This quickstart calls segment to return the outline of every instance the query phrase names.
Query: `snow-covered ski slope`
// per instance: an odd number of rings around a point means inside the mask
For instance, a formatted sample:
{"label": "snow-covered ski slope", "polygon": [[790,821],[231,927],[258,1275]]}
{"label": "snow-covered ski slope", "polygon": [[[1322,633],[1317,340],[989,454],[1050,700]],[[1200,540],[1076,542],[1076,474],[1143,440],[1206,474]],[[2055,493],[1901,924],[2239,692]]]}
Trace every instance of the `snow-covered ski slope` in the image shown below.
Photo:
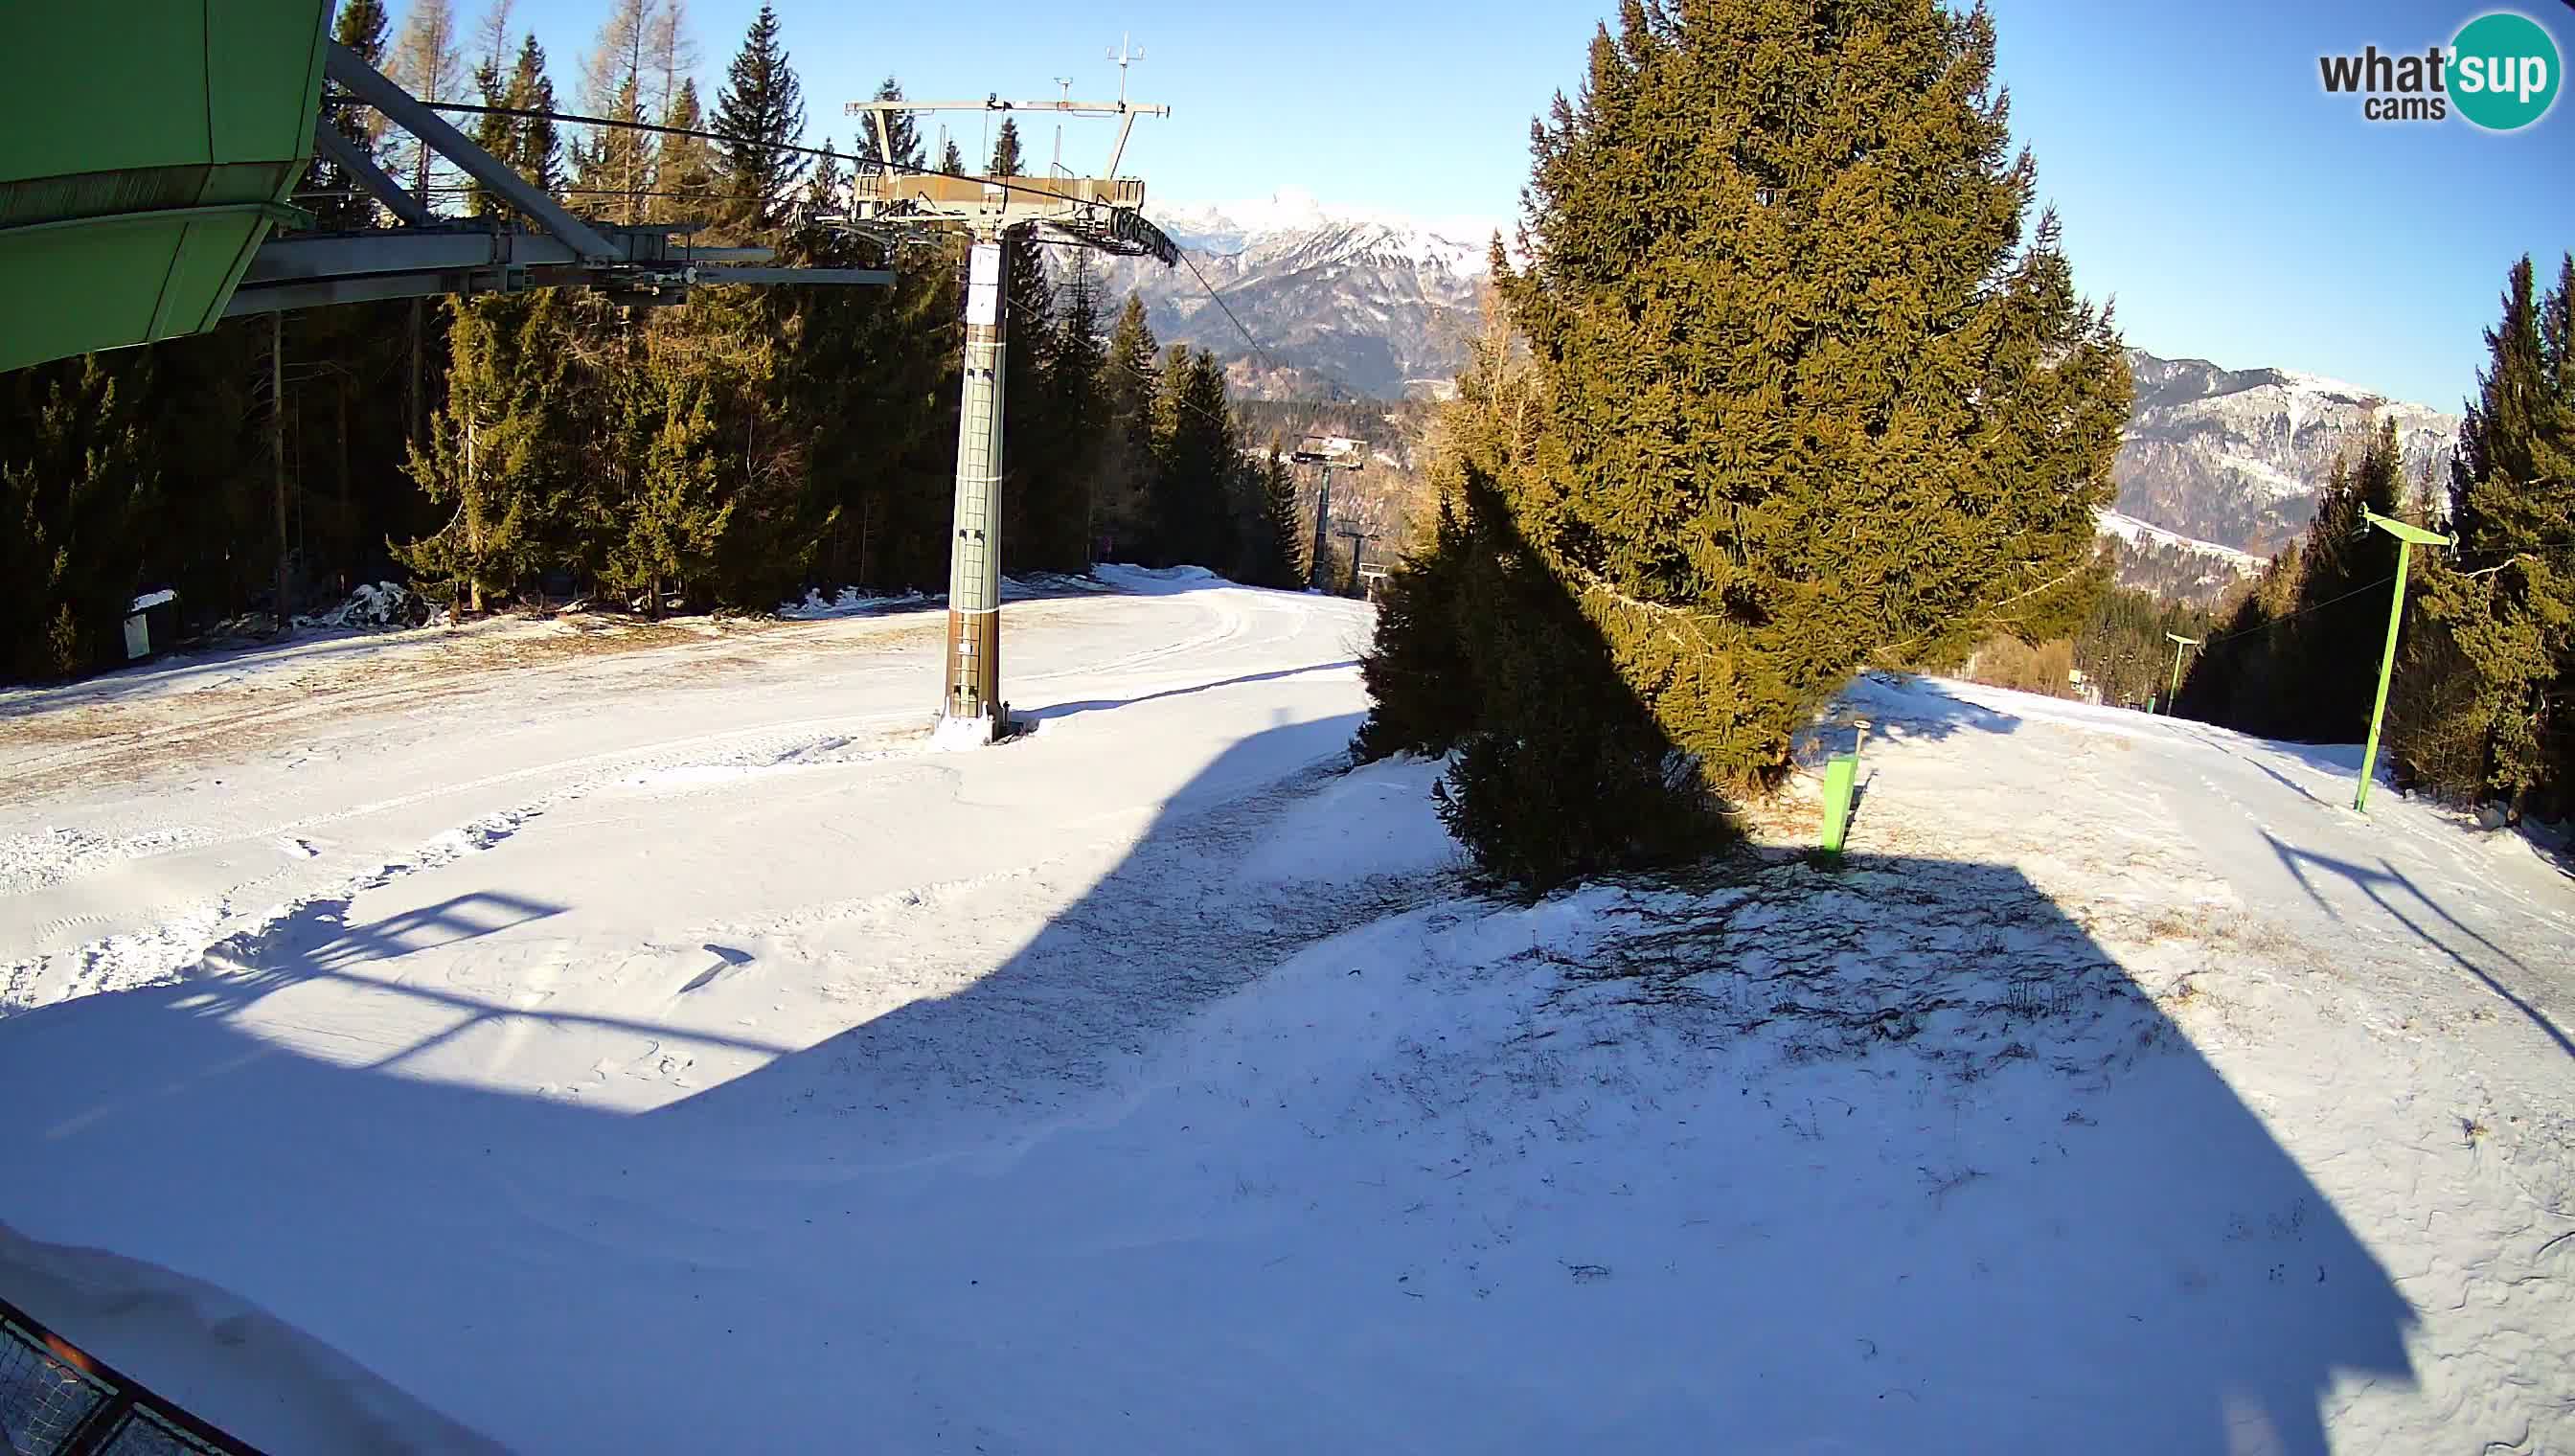
{"label": "snow-covered ski slope", "polygon": [[1772,853],[1677,880],[1590,887],[1525,908],[1465,896],[1415,762],[1340,773],[1367,619],[1353,604],[1126,572],[1126,592],[1013,605],[1005,679],[1036,733],[974,754],[931,753],[925,729],[942,618],[933,611],[616,631],[522,624],[318,642],[0,699],[0,1293],[271,1450],[1525,1451],[2540,1451],[2575,1442],[2574,881],[2526,845],[2381,790],[2366,821],[2345,808],[2353,757],[1962,685],[1866,680],[1815,734],[1818,754],[1872,720],[1848,867],[1805,865],[1813,809],[1792,797],[1755,815]]}

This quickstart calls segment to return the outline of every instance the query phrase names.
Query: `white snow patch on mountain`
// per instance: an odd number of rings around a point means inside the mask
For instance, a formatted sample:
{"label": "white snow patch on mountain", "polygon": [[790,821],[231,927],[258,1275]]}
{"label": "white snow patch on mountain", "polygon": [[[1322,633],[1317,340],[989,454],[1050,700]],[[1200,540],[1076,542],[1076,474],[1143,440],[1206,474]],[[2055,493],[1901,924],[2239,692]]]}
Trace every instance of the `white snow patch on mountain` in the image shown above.
{"label": "white snow patch on mountain", "polygon": [[2258,567],[2265,559],[2220,545],[2185,536],[2113,511],[2096,512],[2096,527],[2099,534],[2112,536],[2130,544],[2146,541],[2224,560],[2235,564]]}
{"label": "white snow patch on mountain", "polygon": [[2315,488],[2266,462],[2238,454],[2227,454],[2219,457],[2221,464],[2258,489],[2277,496],[2309,495]]}
{"label": "white snow patch on mountain", "polygon": [[1487,241],[1504,224],[1491,217],[1465,216],[1418,218],[1379,209],[1321,202],[1304,188],[1284,187],[1270,197],[1231,201],[1148,204],[1147,213],[1185,246],[1217,254],[1239,253],[1260,244],[1274,244],[1302,235],[1323,235],[1339,254],[1390,257],[1460,278],[1479,277],[1484,273]]}

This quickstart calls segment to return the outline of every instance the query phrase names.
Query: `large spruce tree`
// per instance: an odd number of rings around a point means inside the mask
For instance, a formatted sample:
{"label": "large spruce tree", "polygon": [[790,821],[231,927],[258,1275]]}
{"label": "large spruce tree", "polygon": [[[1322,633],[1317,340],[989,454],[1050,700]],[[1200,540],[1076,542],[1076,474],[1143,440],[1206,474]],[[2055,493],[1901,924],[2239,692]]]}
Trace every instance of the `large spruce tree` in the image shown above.
{"label": "large spruce tree", "polygon": [[1115,560],[1143,560],[1154,555],[1149,494],[1157,448],[1160,378],[1156,371],[1159,349],[1140,296],[1130,293],[1111,332],[1102,379],[1108,425],[1095,504],[1096,547]]}
{"label": "large spruce tree", "polygon": [[1155,555],[1163,563],[1201,565],[1222,572],[1233,568],[1240,547],[1234,501],[1240,437],[1231,416],[1223,373],[1208,350],[1192,351],[1176,343],[1168,352],[1158,393],[1158,452],[1150,497]]}
{"label": "large spruce tree", "polygon": [[802,139],[805,116],[801,85],[780,39],[780,24],[774,7],[764,3],[729,68],[727,81],[719,96],[713,129],[725,139],[720,145],[720,172],[728,227],[738,238],[768,238],[786,225],[809,160],[793,149]]}
{"label": "large spruce tree", "polygon": [[[2104,504],[2130,389],[2115,330],[2076,295],[2050,219],[2030,228],[2032,160],[2011,151],[1989,17],[1924,0],[1719,0],[1685,6],[1625,0],[1616,33],[1597,33],[1582,93],[1535,127],[1522,267],[1495,253],[1496,286],[1534,361],[1536,432],[1523,456],[1472,462],[1469,538],[1500,552],[1525,619],[1485,631],[1483,734],[1496,750],[1450,774],[1459,825],[1489,834],[1550,832],[1526,812],[1486,813],[1496,795],[1539,803],[1538,775],[1566,771],[1548,735],[1593,733],[1584,723],[1493,721],[1522,711],[1561,718],[1560,693],[1493,689],[1540,672],[1560,686],[1585,649],[1552,636],[1579,633],[1707,786],[1745,789],[1783,768],[1792,731],[1864,662],[1935,659],[1996,631],[2071,631],[2090,603],[2094,508]],[[1646,741],[1604,750],[1596,733],[1580,750],[1595,771],[1679,785]],[[1544,797],[1577,816],[1631,800],[1599,786]],[[1531,570],[1574,610],[1535,612]],[[1561,823],[1563,841],[1614,845],[1617,834]],[[1495,867],[1534,862],[1497,845],[1471,844]]]}
{"label": "large spruce tree", "polygon": [[659,221],[702,228],[714,220],[719,206],[716,177],[717,163],[713,145],[704,138],[676,134],[705,128],[695,79],[683,79],[663,121],[675,134],[662,136],[658,196],[654,201],[653,216]]}
{"label": "large spruce tree", "polygon": [[986,171],[987,176],[1007,178],[1020,177],[1024,171],[1023,149],[1015,120],[1006,117],[997,135],[993,152]]}
{"label": "large spruce tree", "polygon": [[2455,564],[2433,554],[2424,571],[2418,624],[2397,689],[2395,746],[2398,763],[2452,793],[2503,796],[2517,817],[2535,796],[2561,815],[2575,800],[2575,254],[2562,258],[2555,287],[2541,292],[2528,257],[2513,266],[2503,298],[2501,320],[2487,335],[2489,362],[2464,422],[2451,487],[2450,516],[2459,544]]}
{"label": "large spruce tree", "polygon": [[[897,170],[918,169],[924,164],[924,151],[917,122],[911,113],[897,112],[886,117],[886,130],[892,146],[891,159]],[[887,164],[888,155],[878,136],[873,118],[862,118],[856,149],[857,158],[864,168],[878,168]],[[889,74],[876,90],[875,99],[882,101],[898,101],[905,98],[899,79]]]}
{"label": "large spruce tree", "polygon": [[412,453],[408,472],[430,501],[453,509],[445,526],[398,551],[399,558],[429,590],[461,611],[480,611],[545,567],[542,544],[569,484],[568,439],[562,418],[573,387],[563,302],[549,290],[520,296],[454,300],[449,306],[451,358],[444,405],[437,411],[428,445]]}
{"label": "large spruce tree", "polygon": [[1299,570],[1301,522],[1295,478],[1276,441],[1261,461],[1245,461],[1241,473],[1251,519],[1243,536],[1243,558],[1240,579],[1249,585],[1289,590],[1303,584],[1303,573]]}

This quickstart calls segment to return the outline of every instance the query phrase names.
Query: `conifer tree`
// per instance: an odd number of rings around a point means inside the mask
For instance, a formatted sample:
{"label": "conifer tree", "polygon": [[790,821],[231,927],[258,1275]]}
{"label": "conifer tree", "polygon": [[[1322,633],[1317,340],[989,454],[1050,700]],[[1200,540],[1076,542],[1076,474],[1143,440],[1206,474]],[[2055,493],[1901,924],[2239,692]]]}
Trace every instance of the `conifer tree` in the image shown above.
{"label": "conifer tree", "polygon": [[[615,0],[584,63],[579,95],[585,112],[621,123],[652,121],[646,100],[654,11],[652,0]],[[590,136],[574,148],[573,169],[582,211],[617,224],[640,225],[649,217],[648,195],[655,190],[656,137],[627,125],[590,128]]]}
{"label": "conifer tree", "polygon": [[[506,162],[511,148],[511,119],[488,111],[476,119],[474,141],[487,152]],[[488,107],[499,107],[507,104],[506,79],[496,64],[487,61],[476,66],[474,83],[482,104]],[[498,216],[503,210],[497,198],[480,181],[469,185],[468,209],[476,218]]]}
{"label": "conifer tree", "polygon": [[[1537,429],[1528,458],[1496,460],[1470,474],[1485,505],[1466,533],[1521,618],[1474,626],[1477,734],[1448,780],[1462,827],[1478,835],[1553,834],[1559,848],[1473,840],[1488,866],[1516,875],[1545,859],[1556,873],[1607,860],[1620,832],[1590,816],[1655,798],[1759,785],[1784,769],[1790,734],[1866,661],[1937,658],[1998,631],[2072,630],[2095,589],[2093,510],[2110,500],[2110,469],[2130,400],[2124,358],[2109,320],[2076,296],[2052,218],[2027,228],[2033,162],[2011,151],[1989,16],[1924,0],[1720,0],[1680,8],[1623,0],[1617,32],[1597,32],[1583,91],[1534,128],[1524,267],[1495,252],[1495,287],[1533,356]],[[1697,776],[1677,781],[1649,742],[1596,732],[1557,696],[1598,655]],[[1586,776],[1570,796],[1561,782],[1577,763]],[[1537,803],[1575,817],[1548,826]]]}
{"label": "conifer tree", "polygon": [[[460,53],[460,35],[451,0],[410,0],[401,33],[389,60],[389,75],[422,102],[443,103],[461,100],[471,75]],[[406,180],[415,196],[435,207],[432,185],[441,175],[435,152],[405,133],[396,148],[396,174]]]}
{"label": "conifer tree", "polygon": [[[892,145],[892,161],[898,169],[917,169],[924,164],[924,152],[916,118],[911,113],[895,112],[886,117],[886,129]],[[854,151],[861,168],[880,168],[887,162],[885,148],[880,144],[874,120],[862,120]],[[878,88],[874,98],[880,101],[898,101],[904,99],[904,92],[897,78],[889,74]]]}
{"label": "conifer tree", "polygon": [[454,508],[444,528],[396,551],[400,561],[461,611],[480,612],[542,566],[541,544],[567,484],[562,414],[568,401],[571,354],[564,336],[563,302],[548,290],[523,295],[454,300],[449,306],[451,356],[445,402],[437,412],[428,445],[413,451],[407,471],[431,502]]}
{"label": "conifer tree", "polygon": [[[620,225],[642,225],[650,216],[651,193],[657,191],[655,135],[623,125],[597,128],[587,144],[576,152],[575,188],[584,213]],[[600,114],[620,123],[644,122],[640,74],[628,74],[617,81],[616,88]]]}
{"label": "conifer tree", "polygon": [[1022,145],[1014,119],[1006,117],[997,135],[994,150],[985,175],[1012,179],[1024,175]]}
{"label": "conifer tree", "polygon": [[1460,489],[1440,491],[1430,540],[1422,551],[1401,560],[1380,591],[1374,644],[1360,666],[1372,707],[1351,747],[1362,762],[1409,750],[1443,757],[1474,728],[1479,700],[1466,647],[1462,611],[1466,575],[1473,566]]}
{"label": "conifer tree", "polygon": [[[307,170],[301,189],[312,196],[311,207],[321,231],[342,231],[371,226],[378,208],[354,177],[345,174],[327,158],[317,155]],[[333,28],[334,39],[357,53],[370,64],[382,68],[390,20],[382,0],[349,0],[338,9]],[[343,89],[326,81],[323,115],[334,129],[371,159],[378,158],[383,126],[381,113],[349,102]]]}
{"label": "conifer tree", "polygon": [[488,0],[474,31],[474,50],[471,57],[471,70],[478,79],[485,71],[504,78],[508,73],[511,57],[509,45],[511,30],[510,20],[516,0]]}
{"label": "conifer tree", "polygon": [[1234,568],[1239,548],[1233,486],[1237,477],[1238,437],[1230,412],[1224,377],[1210,352],[1175,344],[1168,353],[1159,394],[1159,451],[1151,495],[1153,536],[1159,558],[1168,563],[1202,565],[1221,572]]}
{"label": "conifer tree", "polygon": [[0,435],[0,621],[10,625],[0,645],[0,675],[13,679],[56,678],[84,672],[108,660],[141,575],[134,538],[144,524],[157,471],[143,407],[150,394],[150,356],[138,354],[132,363],[90,355],[0,376],[30,397],[13,403],[28,428]]}
{"label": "conifer tree", "polygon": [[966,165],[962,152],[954,138],[950,138],[943,148],[940,164],[940,171],[950,175],[965,175]]}
{"label": "conifer tree", "polygon": [[615,587],[645,592],[650,617],[660,617],[666,589],[678,587],[684,595],[711,570],[718,545],[733,517],[734,505],[722,495],[720,471],[713,440],[717,427],[707,387],[675,369],[640,383],[628,402],[648,444],[636,474],[636,489],[626,504],[624,530],[607,552],[604,578]]}
{"label": "conifer tree", "polygon": [[773,5],[764,4],[729,68],[727,83],[720,92],[712,130],[721,134],[719,173],[726,212],[725,225],[740,239],[770,237],[788,223],[798,184],[807,172],[808,159],[791,149],[801,142],[805,120],[801,84],[780,41],[780,24]]}
{"label": "conifer tree", "polygon": [[[551,195],[561,192],[564,184],[564,164],[558,124],[546,116],[521,117],[516,124],[510,163],[534,184]],[[547,69],[547,54],[532,32],[525,36],[515,61],[508,91],[511,107],[526,111],[550,113],[557,109],[556,93]]]}
{"label": "conifer tree", "polygon": [[807,186],[808,199],[825,214],[840,214],[846,210],[849,201],[845,195],[849,185],[849,175],[843,170],[834,138],[827,136],[821,144],[822,157],[814,160],[813,170]]}
{"label": "conifer tree", "polygon": [[2575,254],[2562,258],[2555,286],[2542,293],[2528,257],[2514,265],[2503,296],[2501,321],[2487,333],[2489,360],[2463,426],[2450,490],[2450,523],[2460,543],[2454,564],[2433,552],[2421,578],[2418,624],[2394,694],[2395,745],[2399,764],[2452,794],[2500,795],[2518,819],[2535,798],[2561,815],[2575,800]]}
{"label": "conifer tree", "polygon": [[1003,547],[1006,571],[1080,570],[1074,539],[1080,535],[1081,491],[1074,437],[1091,426],[1063,415],[1053,386],[1059,340],[1052,285],[1037,243],[1024,228],[1003,242],[1003,291],[1009,332],[1004,364],[1005,489]]}
{"label": "conifer tree", "polygon": [[1094,510],[1097,547],[1119,560],[1158,560],[1152,537],[1149,495],[1157,453],[1157,422],[1161,414],[1158,346],[1139,295],[1130,293],[1113,328],[1101,375],[1107,427]]}
{"label": "conifer tree", "polygon": [[691,77],[699,62],[699,49],[688,22],[687,0],[658,0],[648,23],[643,29],[648,82],[645,97],[648,108],[667,115],[678,107],[682,87],[694,85]]}
{"label": "conifer tree", "polygon": [[1259,463],[1246,462],[1243,473],[1253,515],[1243,534],[1244,556],[1239,579],[1247,584],[1278,589],[1294,589],[1304,581],[1299,566],[1301,529],[1296,484],[1292,472],[1276,441]]}
{"label": "conifer tree", "polygon": [[[661,164],[653,216],[657,221],[705,226],[714,220],[719,206],[716,175],[717,161],[714,146],[704,138],[665,134],[661,140]],[[704,130],[705,126],[694,78],[681,80],[663,124],[680,131]]]}
{"label": "conifer tree", "polygon": [[1060,547],[1054,554],[1062,570],[1087,571],[1092,562],[1102,503],[1103,472],[1107,467],[1115,425],[1110,412],[1111,391],[1105,374],[1109,366],[1099,298],[1100,274],[1087,253],[1080,253],[1067,273],[1062,293],[1047,382],[1050,412],[1066,425],[1059,446],[1068,493],[1065,516],[1058,526]]}

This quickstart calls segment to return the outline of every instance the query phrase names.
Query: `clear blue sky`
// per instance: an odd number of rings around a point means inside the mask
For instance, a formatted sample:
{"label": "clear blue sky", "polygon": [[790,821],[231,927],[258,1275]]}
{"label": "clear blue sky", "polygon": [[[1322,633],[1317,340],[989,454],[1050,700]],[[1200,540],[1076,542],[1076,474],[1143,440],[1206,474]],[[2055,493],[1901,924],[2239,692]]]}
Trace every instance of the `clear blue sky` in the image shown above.
{"label": "clear blue sky", "polygon": [[[2129,342],[2157,353],[2310,370],[2453,411],[2471,389],[2507,264],[2526,250],[2550,260],[2575,244],[2575,97],[2523,133],[2486,134],[2457,119],[2437,124],[2365,123],[2354,99],[2322,94],[2316,56],[2362,48],[2420,52],[2490,6],[2446,0],[2173,0],[2146,8],[2067,0],[1992,0],[2015,131],[2038,155],[2042,199],[2057,204],[2082,288],[2115,300]],[[1528,121],[1580,74],[1586,41],[1608,0],[1446,0],[1367,4],[1314,0],[1288,9],[1155,0],[1100,7],[1009,0],[923,6],[778,0],[786,40],[806,86],[811,136],[850,139],[839,105],[894,72],[913,96],[1055,95],[1055,77],[1073,76],[1078,95],[1115,95],[1117,72],[1104,53],[1130,30],[1147,56],[1133,71],[1134,96],[1175,106],[1173,119],[1140,121],[1130,167],[1166,200],[1225,200],[1299,185],[1323,199],[1426,215],[1511,216],[1525,171]],[[598,0],[517,0],[513,24],[539,32],[566,93],[605,6]],[[709,97],[758,0],[688,0]],[[2516,0],[2551,29],[2575,62],[2575,8],[2561,0]],[[1107,143],[1098,129],[1067,135],[1068,160]],[[981,117],[956,119],[969,154],[983,144]],[[469,22],[482,0],[455,0]],[[1045,156],[1052,130],[1027,139]]]}

